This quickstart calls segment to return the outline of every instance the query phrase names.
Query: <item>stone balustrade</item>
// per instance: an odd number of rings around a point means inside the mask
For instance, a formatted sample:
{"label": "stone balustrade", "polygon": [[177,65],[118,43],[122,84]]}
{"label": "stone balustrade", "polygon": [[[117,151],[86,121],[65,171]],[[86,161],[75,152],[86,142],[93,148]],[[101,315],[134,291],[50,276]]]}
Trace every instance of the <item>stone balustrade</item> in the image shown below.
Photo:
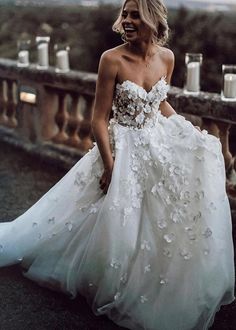
{"label": "stone balustrade", "polygon": [[[50,141],[66,145],[77,148],[82,151],[87,151],[92,145],[90,124],[93,104],[96,79],[96,75],[91,73],[84,73],[75,71],[71,71],[67,73],[56,73],[54,69],[50,67],[46,70],[38,70],[36,65],[31,65],[28,67],[18,67],[16,62],[11,60],[0,59],[0,124],[14,129],[19,132],[20,136],[33,142],[38,141]],[[35,95],[33,103],[31,97],[27,93]]]}
{"label": "stone balustrade", "polygon": [[[17,67],[16,61],[0,59],[0,125],[6,126],[17,131],[20,137],[27,139],[32,142],[38,141],[42,142],[49,141],[54,144],[63,144],[77,149],[84,153],[92,146],[92,137],[90,124],[95,91],[97,74],[74,71],[66,73],[57,73],[51,67],[46,70],[38,70],[35,64],[25,68]],[[169,93],[169,100],[175,110],[197,125],[218,137],[222,144],[222,149],[225,160],[226,171],[228,180],[228,192],[236,198],[236,171],[236,162],[235,157],[236,145],[234,141],[236,118],[236,102],[223,102],[219,94],[207,93],[202,92],[197,96],[185,95],[182,89],[172,87]],[[34,102],[24,97],[24,91],[35,94]]]}

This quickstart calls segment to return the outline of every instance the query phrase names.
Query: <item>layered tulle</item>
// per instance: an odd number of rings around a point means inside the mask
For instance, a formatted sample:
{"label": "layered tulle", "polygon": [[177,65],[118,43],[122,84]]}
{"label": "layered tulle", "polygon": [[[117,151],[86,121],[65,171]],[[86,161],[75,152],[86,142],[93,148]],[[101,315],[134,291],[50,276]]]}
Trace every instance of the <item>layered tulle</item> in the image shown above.
{"label": "layered tulle", "polygon": [[96,314],[106,314],[119,325],[132,329],[173,330],[208,329],[219,306],[233,301],[234,279],[233,252],[230,210],[225,190],[225,178],[224,163],[218,139],[205,133],[201,133],[180,115],[173,115],[167,119],[158,112],[154,124],[148,125],[141,129],[125,127],[112,120],[110,127],[115,161],[111,184],[107,194],[103,195],[99,187],[99,179],[103,170],[102,161],[96,146],[77,163],[58,183],[24,214],[12,222],[0,224],[0,267],[21,262],[25,275],[43,285],[75,296],[78,292],[85,296]]}

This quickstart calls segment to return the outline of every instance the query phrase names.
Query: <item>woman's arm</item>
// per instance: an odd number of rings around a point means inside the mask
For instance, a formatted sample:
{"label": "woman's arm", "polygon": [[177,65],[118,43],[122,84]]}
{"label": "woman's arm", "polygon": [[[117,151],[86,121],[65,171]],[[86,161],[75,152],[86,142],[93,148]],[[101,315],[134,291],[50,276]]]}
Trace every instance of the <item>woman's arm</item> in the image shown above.
{"label": "woman's arm", "polygon": [[113,54],[110,53],[113,51],[107,51],[102,55],[99,66],[98,72],[98,76],[96,88],[95,100],[93,112],[92,125],[92,130],[100,152],[103,161],[104,167],[104,172],[100,180],[100,186],[104,193],[106,193],[111,179],[114,159],[113,160],[108,131],[108,123],[111,110],[114,90],[117,73],[117,68],[118,66]]}
{"label": "woman's arm", "polygon": [[[174,61],[175,63],[174,55],[172,51],[168,49],[167,48],[164,54],[164,61],[167,68],[167,73],[166,80],[169,85],[170,85],[172,75],[174,67]],[[168,117],[176,113],[174,109],[172,107],[165,99],[162,103],[161,101],[160,108],[161,112],[164,116]]]}

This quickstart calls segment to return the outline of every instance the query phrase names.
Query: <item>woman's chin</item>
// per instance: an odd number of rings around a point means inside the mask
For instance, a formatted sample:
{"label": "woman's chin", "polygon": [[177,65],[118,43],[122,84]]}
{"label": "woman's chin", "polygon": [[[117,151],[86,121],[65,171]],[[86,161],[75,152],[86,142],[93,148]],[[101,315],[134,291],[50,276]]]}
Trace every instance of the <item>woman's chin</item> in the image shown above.
{"label": "woman's chin", "polygon": [[126,33],[125,35],[125,39],[128,41],[132,41],[137,39],[137,37],[136,33]]}

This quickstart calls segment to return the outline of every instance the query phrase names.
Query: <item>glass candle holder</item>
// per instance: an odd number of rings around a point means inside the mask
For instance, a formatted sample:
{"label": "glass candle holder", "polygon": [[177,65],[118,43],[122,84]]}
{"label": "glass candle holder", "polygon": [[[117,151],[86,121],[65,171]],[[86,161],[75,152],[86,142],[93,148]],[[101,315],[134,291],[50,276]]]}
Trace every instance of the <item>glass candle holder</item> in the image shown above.
{"label": "glass candle holder", "polygon": [[32,40],[19,40],[17,43],[18,55],[17,66],[20,67],[27,67],[29,64],[29,52],[31,41]]}
{"label": "glass candle holder", "polygon": [[221,99],[224,101],[235,102],[236,100],[236,65],[227,65],[223,64],[222,67],[222,82]]}
{"label": "glass candle holder", "polygon": [[54,47],[55,54],[56,60],[56,66],[55,71],[59,73],[67,72],[70,70],[69,61],[69,55],[70,47],[56,44]]}
{"label": "glass candle holder", "polygon": [[185,57],[186,71],[186,75],[184,91],[187,94],[195,94],[197,95],[200,91],[200,74],[203,57],[204,56],[200,53],[186,53]]}
{"label": "glass candle holder", "polygon": [[37,50],[38,56],[38,61],[37,68],[40,69],[47,69],[49,65],[49,56],[48,52],[49,52],[48,48],[50,40],[50,37],[46,36],[47,37],[43,37],[37,36],[36,39]]}

